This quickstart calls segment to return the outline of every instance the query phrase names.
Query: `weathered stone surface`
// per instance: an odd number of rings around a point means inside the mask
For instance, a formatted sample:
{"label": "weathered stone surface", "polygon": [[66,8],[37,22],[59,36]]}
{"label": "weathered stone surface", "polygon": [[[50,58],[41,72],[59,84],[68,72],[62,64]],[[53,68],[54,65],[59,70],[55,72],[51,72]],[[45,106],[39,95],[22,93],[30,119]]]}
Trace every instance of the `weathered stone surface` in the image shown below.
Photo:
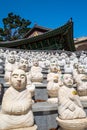
{"label": "weathered stone surface", "polygon": [[35,124],[34,126],[25,128],[13,129],[10,130],[37,130],[37,126]]}
{"label": "weathered stone surface", "polygon": [[61,129],[59,130],[85,130],[87,127],[87,118],[80,119],[68,120],[61,120],[61,119],[57,117],[56,119],[58,122],[58,123],[61,127]]}
{"label": "weathered stone surface", "polygon": [[5,130],[14,129],[30,127],[34,125],[34,119],[32,109],[32,100],[30,91],[26,88],[27,82],[27,78],[26,74],[23,70],[19,69],[17,69],[12,72],[10,80],[11,86],[8,88],[3,97],[2,105],[0,115],[0,130]]}

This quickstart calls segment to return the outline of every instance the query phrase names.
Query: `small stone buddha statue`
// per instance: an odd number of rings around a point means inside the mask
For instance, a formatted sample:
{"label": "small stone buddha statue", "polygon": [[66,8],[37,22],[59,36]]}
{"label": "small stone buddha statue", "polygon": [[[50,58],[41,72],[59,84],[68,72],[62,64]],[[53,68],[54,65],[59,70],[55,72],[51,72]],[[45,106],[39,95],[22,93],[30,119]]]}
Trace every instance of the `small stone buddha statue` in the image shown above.
{"label": "small stone buddha statue", "polygon": [[39,65],[39,63],[37,59],[34,59],[33,62],[33,64],[30,71],[31,73],[31,81],[36,84],[41,83],[42,83],[43,79],[42,69]]}
{"label": "small stone buddha statue", "polygon": [[47,80],[48,82],[53,80],[54,78],[54,76],[56,76],[60,77],[61,76],[61,72],[60,67],[56,64],[58,63],[51,63],[50,66],[50,70],[48,74],[47,75]]}
{"label": "small stone buddha statue", "polygon": [[73,72],[74,78],[76,83],[78,84],[78,81],[82,80],[79,78],[81,78],[81,74],[84,74],[85,72],[84,66],[83,65],[79,63],[76,68],[76,69],[73,70]]}
{"label": "small stone buddha statue", "polygon": [[57,99],[58,92],[60,85],[59,80],[58,82],[59,78],[58,76],[54,76],[53,79],[54,80],[49,81],[47,85],[47,90],[49,98],[48,98],[47,102],[50,103],[58,103],[58,97]]}
{"label": "small stone buddha statue", "polygon": [[86,113],[83,109],[83,106],[82,105],[79,97],[76,90],[73,87],[73,78],[71,74],[64,74],[63,79],[63,84],[64,84],[63,86],[59,88],[58,95],[58,114],[59,114],[57,118],[56,118],[60,127],[61,130],[85,130],[83,129],[87,128],[87,122]]}
{"label": "small stone buddha statue", "polygon": [[11,54],[9,54],[6,59],[5,66],[5,73],[4,77],[6,84],[10,85],[9,84],[9,80],[11,72],[17,67],[15,63],[15,56]]}
{"label": "small stone buddha statue", "polygon": [[64,73],[72,73],[73,71],[73,65],[69,62],[71,61],[67,60],[65,65],[64,66]]}
{"label": "small stone buddha statue", "polygon": [[14,70],[11,74],[10,79],[10,84],[12,85],[8,88],[3,97],[2,105],[0,115],[0,130],[13,130],[11,129],[16,130],[14,129],[19,130],[17,129],[22,130],[36,130],[37,128],[34,124],[34,118],[32,110],[32,100],[30,91],[27,89],[26,88],[27,82],[27,78],[26,74],[23,70],[19,69]]}
{"label": "small stone buddha statue", "polygon": [[64,74],[63,79],[63,84],[65,84],[61,87],[60,88],[58,92],[58,102],[59,100],[58,104],[58,108],[59,116],[61,119],[71,119],[82,118],[86,117],[86,114],[83,109],[82,105],[80,101],[80,99],[77,93],[77,92],[73,87],[73,78],[71,74]]}
{"label": "small stone buddha statue", "polygon": [[35,91],[35,86],[36,85],[32,84],[31,79],[31,74],[30,73],[28,60],[24,58],[21,58],[19,62],[19,69],[20,69],[24,70],[27,76],[27,87],[30,91],[33,98]]}
{"label": "small stone buddha statue", "polygon": [[86,104],[87,100],[87,73],[82,73],[84,74],[79,74],[79,78],[77,82],[77,91],[80,97],[80,101],[81,100],[83,105],[87,106],[87,102]]}

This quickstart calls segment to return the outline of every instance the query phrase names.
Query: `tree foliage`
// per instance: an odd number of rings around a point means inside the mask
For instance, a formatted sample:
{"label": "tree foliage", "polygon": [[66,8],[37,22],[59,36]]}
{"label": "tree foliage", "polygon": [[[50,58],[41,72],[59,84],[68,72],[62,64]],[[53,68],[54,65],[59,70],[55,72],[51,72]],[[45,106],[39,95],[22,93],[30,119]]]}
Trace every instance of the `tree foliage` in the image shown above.
{"label": "tree foliage", "polygon": [[24,20],[26,19],[22,18],[18,15],[16,15],[11,12],[11,14],[10,12],[6,18],[3,18],[3,26],[4,24],[3,28],[0,28],[0,40],[4,40],[7,41],[8,40],[9,41],[23,38],[24,34],[28,31],[29,31],[30,27],[29,29],[29,25],[32,23],[28,20]]}

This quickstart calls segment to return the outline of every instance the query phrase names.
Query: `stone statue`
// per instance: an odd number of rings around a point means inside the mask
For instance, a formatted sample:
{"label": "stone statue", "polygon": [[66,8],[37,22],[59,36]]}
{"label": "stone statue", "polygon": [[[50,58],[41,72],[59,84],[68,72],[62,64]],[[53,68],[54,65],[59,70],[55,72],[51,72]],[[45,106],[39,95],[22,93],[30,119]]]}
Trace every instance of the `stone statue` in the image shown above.
{"label": "stone statue", "polygon": [[51,63],[50,66],[50,71],[47,75],[47,80],[48,82],[53,80],[54,78],[54,76],[56,76],[60,77],[61,76],[61,72],[60,67],[56,64],[58,63]]}
{"label": "stone statue", "polygon": [[80,96],[80,100],[81,100],[83,105],[86,107],[87,105],[87,74],[85,73],[81,74],[78,75],[77,88],[78,95]]}
{"label": "stone statue", "polygon": [[32,100],[30,91],[27,88],[26,90],[27,79],[26,74],[23,70],[19,69],[14,70],[11,74],[10,81],[11,86],[9,87],[5,93],[3,98],[1,111],[0,116],[0,130],[18,129],[17,130],[20,128],[23,130],[27,130],[26,128],[28,128],[28,130],[32,130],[36,130],[36,126],[34,124],[34,118],[32,110]]}
{"label": "stone statue", "polygon": [[58,108],[59,118],[66,120],[71,119],[75,119],[84,118],[86,117],[86,113],[84,111],[81,103],[80,100],[79,95],[78,97],[77,92],[73,87],[73,78],[71,74],[64,74],[63,79],[63,84],[65,84],[61,87],[60,88],[58,92],[58,101],[59,99],[58,104]]}
{"label": "stone statue", "polygon": [[64,72],[67,73],[72,73],[73,71],[73,65],[69,62],[71,61],[66,61],[66,64],[64,66]]}
{"label": "stone statue", "polygon": [[25,72],[29,72],[29,67],[28,60],[23,58],[20,58],[19,63],[19,68],[25,71]]}
{"label": "stone statue", "polygon": [[31,80],[31,76],[29,68],[29,64],[27,59],[21,58],[19,64],[19,68],[25,71],[25,72],[27,76],[27,87],[30,91],[33,98],[35,91],[35,86],[36,85],[32,84]]}
{"label": "stone statue", "polygon": [[31,81],[36,84],[41,83],[43,80],[42,68],[38,66],[40,65],[39,64],[38,60],[34,59],[33,64],[33,66],[31,68]]}
{"label": "stone statue", "polygon": [[9,80],[11,72],[17,67],[15,63],[15,56],[10,54],[9,54],[6,59],[5,64],[5,73],[4,77],[6,84],[9,84]]}
{"label": "stone statue", "polygon": [[[73,66],[74,66],[73,69],[73,77],[76,84],[78,84],[78,81],[79,83],[81,79],[80,78],[81,74],[85,73],[85,71],[84,66],[79,63],[75,63]],[[77,88],[77,85],[76,86]]]}
{"label": "stone statue", "polygon": [[79,74],[79,78],[77,79],[79,79],[77,83],[77,89],[79,96],[87,96],[87,74],[83,73],[85,74]]}
{"label": "stone statue", "polygon": [[59,81],[59,77],[58,76],[54,76],[53,79],[54,80],[49,81],[47,85],[47,90],[49,98],[48,98],[47,102],[50,103],[58,103],[58,97],[57,99],[58,92],[60,85],[58,79]]}
{"label": "stone statue", "polygon": [[55,119],[57,120],[60,127],[60,130],[85,130],[86,127],[87,129],[87,120],[85,111],[83,109],[79,96],[78,97],[77,92],[73,87],[73,78],[71,74],[64,74],[63,79],[63,84],[64,84],[63,86],[59,88],[58,95],[58,110],[59,116]]}

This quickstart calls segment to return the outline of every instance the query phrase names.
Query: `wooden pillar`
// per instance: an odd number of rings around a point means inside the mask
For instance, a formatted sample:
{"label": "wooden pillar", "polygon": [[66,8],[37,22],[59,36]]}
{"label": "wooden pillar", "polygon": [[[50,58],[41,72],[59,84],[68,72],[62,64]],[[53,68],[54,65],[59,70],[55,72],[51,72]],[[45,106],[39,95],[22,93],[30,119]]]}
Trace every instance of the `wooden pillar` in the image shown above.
{"label": "wooden pillar", "polygon": [[43,44],[41,40],[40,43],[43,50]]}

